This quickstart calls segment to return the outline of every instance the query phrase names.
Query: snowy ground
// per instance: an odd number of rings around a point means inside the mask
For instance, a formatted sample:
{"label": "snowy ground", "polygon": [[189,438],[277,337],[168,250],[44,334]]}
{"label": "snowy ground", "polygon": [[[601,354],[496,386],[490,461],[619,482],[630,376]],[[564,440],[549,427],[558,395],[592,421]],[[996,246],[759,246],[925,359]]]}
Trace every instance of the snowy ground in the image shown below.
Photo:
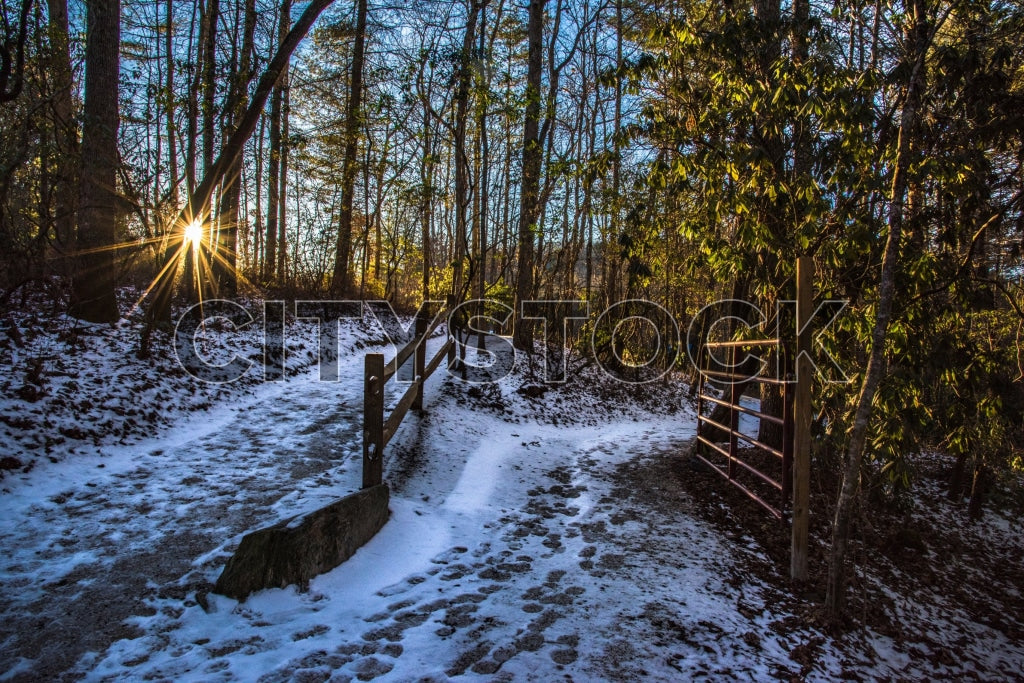
{"label": "snowy ground", "polygon": [[[392,487],[391,519],[379,534],[344,565],[311,581],[308,591],[266,590],[241,603],[208,592],[244,533],[324,504],[359,487],[362,355],[356,348],[379,337],[371,326],[352,324],[343,337],[340,382],[320,382],[317,367],[297,368],[286,382],[225,389],[217,406],[187,417],[179,409],[173,425],[135,443],[51,444],[54,457],[0,481],[0,583],[0,678],[7,680],[427,680],[480,677],[489,680],[600,680],[929,679],[959,677],[1006,680],[1020,677],[1024,646],[1014,630],[977,622],[933,593],[897,596],[906,623],[933,622],[929,637],[934,652],[960,642],[957,662],[920,654],[916,641],[867,629],[835,641],[806,618],[807,604],[790,597],[770,575],[785,571],[742,526],[724,534],[693,495],[692,484],[708,476],[678,454],[693,432],[693,415],[681,386],[614,387],[592,372],[534,398],[521,391],[522,371],[495,385],[469,386],[440,372],[428,384],[425,414],[409,417],[388,449],[386,477]],[[1005,542],[1020,536],[1019,524],[992,517]]]}

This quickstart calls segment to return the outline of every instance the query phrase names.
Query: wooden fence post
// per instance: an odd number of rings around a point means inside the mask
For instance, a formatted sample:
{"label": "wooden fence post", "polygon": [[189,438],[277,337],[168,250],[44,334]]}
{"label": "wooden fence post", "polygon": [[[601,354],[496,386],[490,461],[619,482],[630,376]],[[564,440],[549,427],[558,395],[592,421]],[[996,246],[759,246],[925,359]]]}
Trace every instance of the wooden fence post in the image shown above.
{"label": "wooden fence post", "polygon": [[414,352],[414,370],[413,368],[414,380],[418,387],[417,392],[411,407],[416,410],[422,410],[423,406],[425,377],[424,372],[426,365],[426,334],[429,322],[427,318],[422,315],[416,317],[415,326],[415,338],[419,340]]}
{"label": "wooden fence post", "polygon": [[812,413],[811,392],[813,365],[810,355],[812,340],[808,323],[813,313],[813,258],[804,256],[797,260],[797,283],[796,328],[797,333],[796,355],[796,383],[793,412],[793,483],[791,561],[791,579],[796,580],[806,580],[808,573],[809,486],[810,470],[811,434],[810,430]]}
{"label": "wooden fence post", "polygon": [[456,299],[454,295],[448,294],[446,298],[446,305],[448,313],[447,330],[449,338],[452,342],[449,347],[447,358],[447,366],[450,371],[456,368],[456,356],[457,350],[456,335],[456,331],[452,329],[452,312],[455,306]]}
{"label": "wooden fence post", "polygon": [[363,489],[382,484],[382,460],[384,445],[384,416],[384,376],[385,366],[383,354],[368,354],[365,356],[364,379]]}

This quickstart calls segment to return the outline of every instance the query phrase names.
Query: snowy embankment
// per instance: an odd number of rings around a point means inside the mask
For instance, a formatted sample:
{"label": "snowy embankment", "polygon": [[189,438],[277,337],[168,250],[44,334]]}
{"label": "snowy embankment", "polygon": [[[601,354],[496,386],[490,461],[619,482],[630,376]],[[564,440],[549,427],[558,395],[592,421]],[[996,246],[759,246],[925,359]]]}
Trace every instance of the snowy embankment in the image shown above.
{"label": "snowy embankment", "polygon": [[[90,680],[444,680],[471,676],[494,680],[656,680],[874,677],[920,679],[970,674],[1007,678],[1020,671],[1022,645],[1003,639],[974,660],[946,662],[915,656],[900,639],[862,630],[849,647],[828,637],[803,617],[807,605],[787,596],[783,582],[757,577],[784,572],[740,525],[725,535],[696,505],[691,486],[698,473],[679,451],[692,436],[693,412],[679,383],[624,387],[590,368],[545,391],[522,391],[529,373],[521,368],[497,384],[468,385],[439,371],[428,383],[424,415],[409,415],[386,453],[386,478],[392,487],[392,517],[380,534],[344,565],[298,588],[262,591],[241,604],[208,591],[244,533],[323,504],[359,487],[362,354],[357,348],[380,340],[380,329],[365,323],[345,323],[338,382],[322,382],[314,365],[281,382],[223,389],[219,405],[194,415],[169,414],[172,425],[134,443],[53,444],[54,459],[2,481],[0,544],[4,551],[0,613],[0,671],[13,681],[86,677]],[[943,623],[959,625],[960,615],[933,610]],[[972,634],[992,638],[991,628],[979,626]]]}
{"label": "snowy embankment", "polygon": [[[274,390],[273,385],[263,386],[263,325],[260,302],[247,302],[255,318],[248,325],[235,325],[212,319],[196,333],[196,348],[204,361],[216,366],[236,358],[252,367],[237,381],[220,383],[197,380],[182,368],[168,334],[154,333],[149,359],[138,359],[142,326],[141,311],[113,325],[85,323],[69,316],[13,312],[0,321],[0,427],[4,449],[0,453],[0,491],[9,489],[18,474],[30,472],[37,464],[104,452],[108,447],[137,443],[196,415],[203,424],[210,408],[244,404]],[[317,321],[289,319],[284,341],[285,377],[295,377],[316,368],[319,358],[319,327]],[[382,344],[385,336],[369,315],[363,321],[345,321],[336,350],[325,349],[326,360],[353,353],[367,344]],[[133,301],[126,289],[122,306]],[[35,302],[27,308],[44,306]]]}

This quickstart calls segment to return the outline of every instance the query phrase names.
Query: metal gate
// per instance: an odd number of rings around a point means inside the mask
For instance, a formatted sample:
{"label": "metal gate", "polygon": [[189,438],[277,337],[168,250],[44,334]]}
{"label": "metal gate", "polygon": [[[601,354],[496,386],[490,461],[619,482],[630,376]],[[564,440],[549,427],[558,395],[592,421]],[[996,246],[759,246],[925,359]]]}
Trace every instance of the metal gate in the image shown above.
{"label": "metal gate", "polygon": [[[796,291],[795,336],[784,339],[781,327],[776,338],[707,342],[701,350],[702,358],[710,362],[716,351],[729,353],[729,363],[718,363],[724,370],[699,367],[697,439],[693,453],[777,518],[791,523],[791,578],[805,580],[808,572],[809,502],[811,446],[811,384],[814,366],[810,358],[813,278],[814,265],[811,257],[799,257],[796,264]],[[779,417],[741,403],[742,389],[750,383],[781,385],[783,408]],[[743,363],[737,363],[738,352],[743,350],[745,359],[752,348],[774,349],[780,371],[773,376],[764,376],[761,371],[741,373]],[[775,424],[782,427],[782,448],[773,448],[739,429],[742,414]],[[727,425],[703,414],[708,404],[728,409]],[[715,433],[727,435],[725,442],[712,438]],[[710,384],[721,385],[721,394],[712,391]],[[741,440],[748,447],[740,449]]]}
{"label": "metal gate", "polygon": [[[707,361],[701,371],[698,398],[697,440],[706,448],[697,448],[694,454],[778,519],[786,519],[789,510],[792,486],[793,422],[791,376],[788,372],[782,377],[770,377],[759,374],[746,374],[738,369],[744,364],[737,362],[738,351],[771,346],[783,358],[778,367],[789,368],[786,345],[777,338],[705,343],[704,357]],[[758,385],[767,384],[781,386],[783,411],[781,418],[741,404],[741,393],[750,384]],[[747,415],[782,427],[782,449],[777,449],[740,430],[740,415]],[[704,414],[708,403],[728,409],[728,424],[723,424]],[[728,371],[713,371],[710,367],[719,349],[729,353]],[[708,435],[716,433],[727,435],[727,442],[715,440]],[[722,384],[721,395],[714,395],[711,384]],[[755,489],[754,482],[762,489],[774,490],[772,494]]]}

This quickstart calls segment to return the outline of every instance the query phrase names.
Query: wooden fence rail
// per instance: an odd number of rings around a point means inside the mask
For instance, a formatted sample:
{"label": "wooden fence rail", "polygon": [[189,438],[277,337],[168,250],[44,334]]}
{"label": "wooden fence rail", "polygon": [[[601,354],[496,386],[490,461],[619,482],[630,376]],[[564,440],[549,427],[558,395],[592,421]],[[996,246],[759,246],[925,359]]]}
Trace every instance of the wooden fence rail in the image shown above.
{"label": "wooden fence rail", "polygon": [[[390,493],[382,478],[383,451],[396,432],[410,408],[422,409],[424,381],[448,358],[449,366],[455,362],[455,340],[450,336],[430,362],[426,362],[426,343],[432,333],[447,316],[438,314],[432,323],[424,316],[417,317],[414,338],[402,348],[390,362],[385,363],[383,354],[368,354],[365,358],[364,395],[363,466],[362,489],[321,508],[247,534],[225,566],[215,586],[216,592],[241,600],[256,590],[293,584],[306,585],[310,579],[341,564],[377,533],[388,520]],[[414,355],[414,379],[388,417],[384,415],[384,388],[402,366]]]}
{"label": "wooden fence rail", "polygon": [[[381,484],[383,480],[383,451],[395,434],[410,409],[422,409],[424,383],[440,366],[446,358],[449,366],[454,362],[455,340],[450,336],[429,362],[426,361],[426,343],[430,336],[446,316],[442,314],[435,317],[433,323],[423,316],[417,317],[415,334],[412,340],[402,347],[391,361],[385,364],[383,353],[366,354],[364,369],[363,489]],[[385,417],[385,386],[397,373],[410,357],[414,357],[413,366],[414,379],[389,415]]]}

